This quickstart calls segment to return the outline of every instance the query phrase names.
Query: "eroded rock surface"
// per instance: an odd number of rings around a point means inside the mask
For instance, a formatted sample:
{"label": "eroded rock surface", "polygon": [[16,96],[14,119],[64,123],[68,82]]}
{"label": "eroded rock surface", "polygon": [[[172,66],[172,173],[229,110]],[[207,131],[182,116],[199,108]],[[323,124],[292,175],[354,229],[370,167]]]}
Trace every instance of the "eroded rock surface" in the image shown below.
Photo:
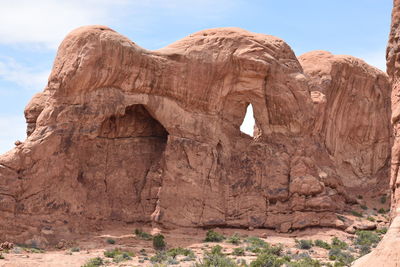
{"label": "eroded rock surface", "polygon": [[[347,203],[355,201],[346,192],[347,179],[358,179],[354,184],[379,179],[379,171],[385,171],[389,138],[385,121],[390,110],[384,106],[388,92],[384,75],[374,70],[358,71],[358,60],[343,63],[350,73],[356,73],[362,83],[351,86],[344,82],[344,89],[317,85],[324,82],[307,70],[307,75],[289,46],[279,38],[232,28],[212,29],[198,32],[157,51],[146,50],[105,26],[81,27],[70,33],[60,46],[48,84],[44,91],[34,97],[25,110],[28,138],[14,149],[0,157],[0,181],[1,239],[24,242],[28,239],[52,244],[60,238],[67,238],[69,234],[95,230],[108,222],[159,224],[164,227],[206,227],[215,226],[272,228],[283,232],[312,226],[347,227],[335,214],[344,210]],[[361,107],[360,117],[365,115],[364,108],[385,114],[375,115],[382,120],[368,127],[365,118],[352,128],[353,120],[339,124],[346,112],[354,112]],[[255,138],[242,134],[239,129],[249,103],[253,106],[257,133]],[[341,168],[354,153],[353,149],[362,154],[356,161],[348,163],[355,174],[350,178],[344,177]],[[313,102],[311,90],[325,95],[326,101],[320,113]],[[348,108],[351,102],[346,98],[359,91],[367,103]],[[351,79],[351,75],[330,73],[327,67],[331,82],[343,86],[337,80]],[[335,135],[335,127],[339,127],[347,136]],[[382,124],[381,133],[370,128]],[[306,69],[306,55],[301,59]],[[365,152],[373,142],[373,149]]]}
{"label": "eroded rock surface", "polygon": [[373,252],[363,257],[356,262],[354,266],[365,267],[373,266],[394,267],[400,265],[400,236],[400,174],[399,170],[400,162],[400,137],[399,133],[400,127],[400,54],[400,43],[399,39],[400,33],[400,0],[393,0],[394,5],[392,12],[392,19],[390,35],[386,53],[387,65],[387,70],[392,88],[391,102],[392,106],[392,116],[391,118],[393,126],[393,141],[390,177],[390,188],[392,197],[391,208],[391,215],[392,219],[390,227],[384,238]]}

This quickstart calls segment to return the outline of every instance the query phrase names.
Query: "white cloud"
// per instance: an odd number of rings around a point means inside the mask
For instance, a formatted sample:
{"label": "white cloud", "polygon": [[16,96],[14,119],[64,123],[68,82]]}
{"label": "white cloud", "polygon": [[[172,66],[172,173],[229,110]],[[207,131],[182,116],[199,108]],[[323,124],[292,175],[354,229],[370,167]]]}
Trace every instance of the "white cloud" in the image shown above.
{"label": "white cloud", "polygon": [[48,75],[49,77],[50,70],[44,71],[38,71],[33,68],[28,67],[22,65],[10,57],[0,57],[0,80],[3,80],[7,81],[12,82],[23,88],[31,90],[38,91],[43,89],[47,83]]}
{"label": "white cloud", "polygon": [[0,21],[0,43],[7,44],[29,43],[42,45],[48,48],[56,48],[65,35],[74,28],[84,25],[91,24],[107,23],[111,21],[113,17],[109,14],[111,4],[118,5],[124,1],[100,0],[71,0],[67,1],[63,0],[38,0],[34,1],[30,0],[12,0],[10,1],[0,1],[0,8],[1,12]]}
{"label": "white cloud", "polygon": [[149,21],[154,21],[163,14],[168,14],[173,16],[188,17],[192,19],[209,19],[218,18],[228,10],[235,4],[227,0],[214,1],[210,0],[193,1],[179,0],[100,0],[12,0],[8,1],[0,1],[0,8],[1,12],[0,21],[0,44],[18,44],[31,45],[35,46],[40,45],[46,48],[55,49],[59,44],[68,32],[75,28],[85,25],[95,24],[112,25],[124,25],[127,21],[134,22],[133,25],[139,28],[147,25]]}
{"label": "white cloud", "polygon": [[25,120],[23,116],[9,115],[11,116],[0,115],[0,154],[4,153],[13,148],[16,140],[24,141],[26,137],[25,131],[26,127]]}

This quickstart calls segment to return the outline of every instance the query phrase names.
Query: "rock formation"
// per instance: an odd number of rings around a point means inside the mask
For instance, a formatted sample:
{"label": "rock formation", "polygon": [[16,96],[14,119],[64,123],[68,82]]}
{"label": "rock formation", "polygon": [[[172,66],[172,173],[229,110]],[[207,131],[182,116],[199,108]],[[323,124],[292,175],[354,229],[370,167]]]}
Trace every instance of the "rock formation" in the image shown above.
{"label": "rock formation", "polygon": [[[381,179],[387,170],[390,142],[389,124],[390,109],[388,103],[389,89],[385,74],[356,59],[319,52],[304,55],[300,58],[305,71],[289,46],[279,38],[232,28],[213,29],[198,32],[157,51],[147,51],[109,28],[101,26],[87,26],[71,32],[60,45],[48,83],[44,91],[33,98],[25,110],[28,139],[0,157],[0,181],[1,239],[22,242],[30,238],[40,239],[45,243],[53,243],[73,232],[93,231],[107,222],[159,224],[164,227],[265,227],[284,232],[311,226],[346,227],[335,214],[345,210],[346,204],[355,200],[345,192],[357,185],[370,185]],[[254,138],[239,132],[248,104],[253,106],[256,125]],[[314,58],[320,56],[323,63],[312,66]],[[363,96],[360,101],[353,95]],[[350,111],[355,117],[347,116]]]}
{"label": "rock formation", "polygon": [[390,174],[390,187],[392,198],[391,215],[392,219],[390,227],[387,233],[376,249],[371,253],[357,260],[354,266],[361,267],[375,266],[390,267],[399,266],[400,260],[400,231],[400,174],[399,170],[400,164],[400,138],[399,134],[400,126],[400,64],[400,43],[399,39],[400,33],[400,0],[393,0],[394,5],[392,12],[392,19],[390,35],[386,53],[387,65],[387,71],[392,89],[391,101],[392,107],[392,114],[391,118],[393,130],[393,139],[391,167]]}

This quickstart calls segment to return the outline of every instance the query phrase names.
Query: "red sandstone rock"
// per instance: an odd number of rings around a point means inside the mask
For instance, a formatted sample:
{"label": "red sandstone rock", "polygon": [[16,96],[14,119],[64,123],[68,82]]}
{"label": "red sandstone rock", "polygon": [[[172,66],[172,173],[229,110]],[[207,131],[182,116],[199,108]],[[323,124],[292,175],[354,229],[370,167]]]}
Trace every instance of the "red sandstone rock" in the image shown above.
{"label": "red sandstone rock", "polygon": [[[111,221],[125,223],[151,223],[165,227],[196,227],[225,226],[249,228],[260,227],[272,228],[283,232],[312,226],[347,227],[337,219],[336,212],[342,211],[351,197],[347,196],[344,184],[353,184],[340,168],[353,151],[346,150],[346,144],[366,154],[362,159],[374,161],[371,167],[362,160],[349,164],[359,170],[356,179],[368,181],[376,179],[379,167],[385,173],[388,143],[387,128],[366,138],[360,133],[360,143],[334,135],[327,118],[336,117],[331,102],[336,100],[335,94],[323,96],[331,87],[310,94],[309,86],[321,82],[310,74],[304,75],[302,67],[289,46],[279,38],[232,28],[214,29],[198,32],[157,51],[149,51],[141,48],[123,36],[104,26],[88,26],[72,31],[61,44],[46,89],[32,99],[25,110],[28,138],[22,144],[0,157],[0,183],[1,239],[21,241],[33,239],[46,243],[55,243],[72,232],[92,231]],[[367,82],[353,89],[366,93],[373,84],[381,94],[373,94],[369,97],[379,105],[372,112],[382,112],[383,121],[391,110],[381,107],[385,100],[384,76],[368,66],[365,72],[356,73],[358,62],[354,60],[343,64],[350,73],[354,72]],[[239,130],[249,103],[253,106],[256,125],[257,139],[243,134]],[[343,114],[348,102],[348,87],[344,81],[344,96],[333,106]],[[350,136],[359,136],[358,129],[367,129],[361,123],[354,135],[348,122],[343,122],[345,132]],[[372,139],[382,151],[375,155],[367,149]],[[332,81],[349,79],[353,76],[330,73]],[[316,113],[313,103],[323,103],[324,115]],[[379,76],[376,84],[370,81]]]}

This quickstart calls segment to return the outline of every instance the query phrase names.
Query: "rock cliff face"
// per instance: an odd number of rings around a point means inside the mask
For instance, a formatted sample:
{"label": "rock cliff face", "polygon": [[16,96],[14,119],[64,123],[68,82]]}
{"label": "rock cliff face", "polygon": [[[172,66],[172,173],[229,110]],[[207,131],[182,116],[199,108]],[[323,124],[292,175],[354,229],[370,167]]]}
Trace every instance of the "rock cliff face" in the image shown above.
{"label": "rock cliff face", "polygon": [[389,173],[391,127],[390,120],[391,109],[390,96],[390,86],[386,74],[361,60],[350,56],[334,55],[324,51],[315,51],[301,55],[299,59],[306,73],[310,79],[310,86],[311,96],[316,108],[317,118],[314,128],[314,133],[319,136],[335,163],[336,169],[340,176],[345,178],[342,182],[348,187],[370,186],[375,188],[378,184],[387,188]]}
{"label": "rock cliff face", "polygon": [[400,137],[399,133],[400,127],[400,64],[400,43],[399,39],[400,33],[400,0],[393,0],[394,5],[392,12],[392,19],[390,35],[386,53],[387,65],[387,71],[392,89],[391,101],[392,107],[392,114],[391,118],[393,127],[393,138],[392,155],[390,175],[390,187],[392,198],[391,214],[392,220],[390,227],[387,233],[376,249],[371,253],[358,260],[354,265],[358,267],[371,266],[375,266],[394,267],[399,265],[400,261],[400,253],[399,249],[400,245],[400,176],[399,168],[400,164]]}
{"label": "rock cliff face", "polygon": [[[313,53],[300,57],[306,73],[291,49],[284,41],[275,37],[232,28],[214,29],[198,32],[157,51],[145,50],[107,27],[89,26],[72,31],[60,45],[46,89],[32,99],[25,111],[28,139],[0,157],[0,209],[2,213],[0,239],[24,241],[34,235],[50,243],[72,232],[91,231],[110,221],[125,223],[152,223],[167,227],[208,227],[215,226],[272,228],[282,232],[312,226],[345,227],[335,214],[345,209],[346,203],[354,201],[346,192],[351,186],[378,180],[386,170],[389,156],[388,103],[389,86],[384,74],[355,59],[346,60],[322,52],[323,64],[314,68],[309,64],[318,54]],[[256,126],[254,139],[239,130],[249,103],[253,106]],[[354,93],[361,95],[363,100],[353,102]],[[325,102],[320,103],[315,99],[316,92]],[[355,118],[345,117],[348,112],[355,112]],[[336,69],[337,64],[344,66],[343,72]],[[379,132],[372,127],[382,127]]]}

